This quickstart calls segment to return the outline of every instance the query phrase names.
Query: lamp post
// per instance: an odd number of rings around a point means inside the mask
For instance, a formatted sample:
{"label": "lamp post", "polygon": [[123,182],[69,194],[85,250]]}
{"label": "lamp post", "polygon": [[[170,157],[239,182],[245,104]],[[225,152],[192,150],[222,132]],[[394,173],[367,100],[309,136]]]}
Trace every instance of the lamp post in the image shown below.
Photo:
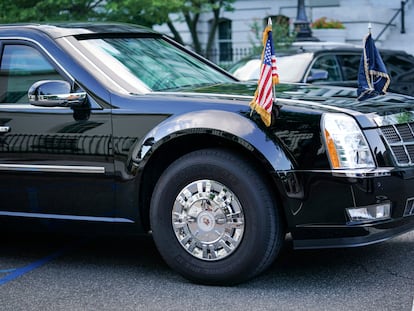
{"label": "lamp post", "polygon": [[294,23],[294,26],[296,34],[296,41],[320,41],[312,36],[312,32],[310,28],[310,24],[307,18],[304,2],[304,0],[298,0],[297,11],[297,15],[296,19]]}

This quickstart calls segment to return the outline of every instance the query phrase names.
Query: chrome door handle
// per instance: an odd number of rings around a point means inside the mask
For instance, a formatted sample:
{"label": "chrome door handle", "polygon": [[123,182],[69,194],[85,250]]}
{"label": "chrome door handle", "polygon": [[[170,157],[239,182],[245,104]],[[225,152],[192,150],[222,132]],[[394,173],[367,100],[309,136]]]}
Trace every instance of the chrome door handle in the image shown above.
{"label": "chrome door handle", "polygon": [[10,131],[10,127],[8,126],[0,126],[0,133],[8,133]]}

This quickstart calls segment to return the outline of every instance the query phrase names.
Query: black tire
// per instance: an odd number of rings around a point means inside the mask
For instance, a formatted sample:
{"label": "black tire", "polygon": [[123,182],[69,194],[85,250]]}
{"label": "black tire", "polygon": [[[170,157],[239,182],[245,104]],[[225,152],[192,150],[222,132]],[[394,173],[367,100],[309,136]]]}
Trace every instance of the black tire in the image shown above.
{"label": "black tire", "polygon": [[[261,175],[247,161],[235,154],[221,149],[205,149],[190,153],[180,158],[167,168],[157,183],[151,200],[150,217],[153,238],[160,253],[169,266],[191,281],[204,284],[231,285],[245,281],[259,274],[271,264],[279,251],[284,237],[284,231],[276,203]],[[235,197],[229,205],[218,209],[219,195],[208,194],[215,199],[210,201],[206,196],[203,200],[189,199],[196,203],[186,202],[180,205],[176,199],[183,189],[191,189],[191,184],[198,181],[196,184],[223,186]],[[182,206],[190,206],[199,213],[195,217],[182,213],[177,216],[177,207],[191,213]],[[228,210],[241,208],[236,221],[227,221]],[[223,232],[223,240],[232,240],[227,248],[221,250],[222,240],[213,240]],[[182,215],[186,215],[182,229],[180,224]],[[209,239],[216,241],[213,245],[207,243]],[[214,223],[214,229],[205,227]],[[228,239],[229,231],[235,236]],[[203,212],[201,206],[209,207]],[[187,238],[192,241],[185,244]],[[180,239],[183,233],[186,238]],[[173,208],[175,212],[173,224]],[[234,226],[234,222],[241,223]],[[192,232],[195,227],[197,232]],[[180,197],[186,197],[182,193]]]}

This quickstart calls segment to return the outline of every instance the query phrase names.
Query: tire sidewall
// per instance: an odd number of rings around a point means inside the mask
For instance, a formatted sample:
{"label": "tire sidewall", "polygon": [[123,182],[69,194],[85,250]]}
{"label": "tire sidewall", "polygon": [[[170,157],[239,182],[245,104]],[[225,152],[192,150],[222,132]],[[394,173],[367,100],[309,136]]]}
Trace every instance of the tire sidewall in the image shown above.
{"label": "tire sidewall", "polygon": [[[271,198],[264,184],[250,166],[236,157],[222,153],[209,153],[197,152],[186,156],[169,167],[160,179],[154,191],[150,213],[153,236],[160,253],[168,264],[188,279],[198,282],[217,284],[239,282],[255,275],[260,268],[262,259],[268,251],[269,239],[274,239],[271,235],[275,233],[276,215]],[[224,185],[235,194],[242,206],[245,222],[244,234],[238,247],[227,257],[214,261],[207,261],[194,257],[185,250],[176,238],[172,223],[172,207],[179,192],[188,184],[200,179],[211,179]]]}

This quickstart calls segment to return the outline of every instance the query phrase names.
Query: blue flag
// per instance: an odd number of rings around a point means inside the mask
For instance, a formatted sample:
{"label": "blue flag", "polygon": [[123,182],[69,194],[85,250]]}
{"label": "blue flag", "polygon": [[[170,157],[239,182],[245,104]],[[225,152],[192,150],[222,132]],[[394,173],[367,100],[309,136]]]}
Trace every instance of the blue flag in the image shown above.
{"label": "blue flag", "polygon": [[361,58],[358,75],[358,88],[357,92],[358,96],[358,100],[364,100],[379,95],[384,95],[386,92],[390,83],[390,79],[383,61],[377,49],[370,33],[364,38],[364,45],[363,54]]}

